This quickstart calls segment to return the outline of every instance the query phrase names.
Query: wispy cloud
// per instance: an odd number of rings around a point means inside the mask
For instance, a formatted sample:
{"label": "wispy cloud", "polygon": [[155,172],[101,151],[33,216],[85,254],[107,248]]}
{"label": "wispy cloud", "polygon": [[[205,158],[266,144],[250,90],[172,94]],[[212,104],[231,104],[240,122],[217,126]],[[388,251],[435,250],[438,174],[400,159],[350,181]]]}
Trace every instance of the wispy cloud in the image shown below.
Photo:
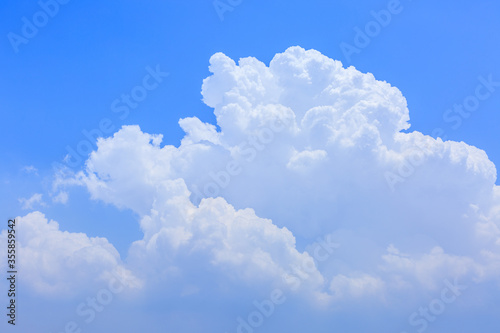
{"label": "wispy cloud", "polygon": [[28,174],[31,174],[38,175],[38,169],[35,167],[31,165],[30,166],[26,166],[22,168],[22,171]]}
{"label": "wispy cloud", "polygon": [[30,210],[34,208],[34,207],[38,205],[41,206],[45,206],[45,204],[42,199],[43,194],[39,193],[36,193],[29,198],[19,198],[18,200],[22,206],[22,209],[26,210]]}

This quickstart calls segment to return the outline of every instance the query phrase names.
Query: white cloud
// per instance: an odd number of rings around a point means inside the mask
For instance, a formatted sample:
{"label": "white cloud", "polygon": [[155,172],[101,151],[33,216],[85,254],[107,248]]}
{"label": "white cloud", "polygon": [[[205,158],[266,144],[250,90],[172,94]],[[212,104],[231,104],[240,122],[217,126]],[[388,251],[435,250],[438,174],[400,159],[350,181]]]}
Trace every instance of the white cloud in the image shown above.
{"label": "white cloud", "polygon": [[60,191],[58,194],[52,197],[52,201],[55,203],[59,203],[66,204],[69,198],[69,196],[68,192],[64,191]]}
{"label": "white cloud", "polygon": [[24,198],[19,198],[18,200],[24,210],[29,210],[33,209],[35,205],[45,206],[45,204],[43,201],[43,195],[40,193],[35,193],[29,198],[28,199]]}
{"label": "white cloud", "polygon": [[[497,170],[484,151],[463,142],[442,141],[418,132],[400,133],[410,126],[406,100],[397,88],[328,58],[316,51],[293,47],[275,57],[268,66],[253,58],[240,59],[238,64],[219,52],[210,59],[211,76],[203,81],[203,99],[214,111],[220,130],[193,117],[178,121],[186,133],[179,147],[168,145],[161,147],[162,135],[143,133],[139,126],[125,126],[111,137],[98,140],[98,149],[90,155],[84,171],[69,179],[59,178],[56,188],[80,183],[89,190],[91,197],[138,213],[144,237],[131,246],[127,267],[147,282],[179,286],[178,290],[202,291],[208,281],[238,281],[240,287],[263,289],[283,284],[282,275],[311,257],[303,249],[324,233],[338,235],[343,249],[331,260],[314,266],[299,291],[306,295],[317,293],[338,301],[353,299],[361,302],[365,297],[407,294],[412,290],[434,291],[445,278],[461,277],[473,283],[499,280],[500,236],[500,190],[495,184]],[[387,181],[387,172],[404,179],[391,188]],[[203,281],[195,277],[206,272]]]}
{"label": "white cloud", "polygon": [[361,276],[357,277],[348,277],[344,275],[340,274],[341,275],[334,276],[330,284],[330,289],[333,294],[333,298],[337,300],[337,301],[345,297],[347,298],[352,297],[357,298],[369,295],[370,296],[379,294],[384,286],[384,283],[378,278],[370,276],[365,274]]}
{"label": "white cloud", "polygon": [[319,163],[327,157],[327,152],[323,150],[316,150],[312,151],[307,150],[299,152],[295,151],[287,164],[287,168],[297,171],[306,171],[311,169],[315,164]]}
{"label": "white cloud", "polygon": [[31,174],[38,175],[38,169],[35,167],[31,165],[27,166],[24,166],[22,169],[22,171],[28,174]]}
{"label": "white cloud", "polygon": [[[91,238],[82,233],[72,233],[60,230],[58,222],[50,221],[40,212],[32,212],[25,216],[16,218],[16,226],[18,262],[18,271],[22,273],[22,282],[34,292],[53,298],[63,298],[75,295],[96,288],[97,283],[107,281],[116,276],[128,287],[138,288],[142,283],[123,267],[118,253],[114,247],[104,238],[95,237]],[[2,247],[6,248],[7,233],[4,229],[0,238]]]}
{"label": "white cloud", "polygon": [[[159,185],[159,189],[150,214],[143,217],[141,221],[141,227],[145,235],[144,239],[136,242],[131,247],[129,261],[138,266],[137,270],[150,275],[158,276],[168,271],[172,277],[184,270],[189,270],[193,262],[205,262],[218,269],[226,275],[250,285],[270,284],[279,286],[283,285],[282,277],[290,266],[300,266],[304,260],[312,260],[308,254],[298,252],[295,247],[295,237],[285,228],[277,228],[271,221],[257,217],[252,209],[236,210],[223,199],[204,199],[197,208],[189,200],[189,194],[183,180],[166,181]],[[322,288],[323,278],[314,267],[308,274],[306,286],[318,289]]]}
{"label": "white cloud", "polygon": [[414,280],[428,289],[440,289],[442,281],[449,277],[462,278],[468,274],[471,274],[477,278],[481,275],[481,270],[480,265],[476,263],[469,257],[446,254],[442,248],[438,247],[432,248],[429,253],[425,253],[418,258],[413,258],[408,255],[401,254],[400,251],[391,245],[388,249],[388,253],[383,256],[384,264],[384,269],[391,271],[397,275],[404,274],[410,280]]}

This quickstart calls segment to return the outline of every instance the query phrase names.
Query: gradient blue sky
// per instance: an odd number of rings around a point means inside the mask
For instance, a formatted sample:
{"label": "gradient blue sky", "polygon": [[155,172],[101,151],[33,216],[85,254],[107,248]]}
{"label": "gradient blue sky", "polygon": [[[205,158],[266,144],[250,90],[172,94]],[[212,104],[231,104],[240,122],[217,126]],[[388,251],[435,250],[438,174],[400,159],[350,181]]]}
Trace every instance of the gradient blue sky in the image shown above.
{"label": "gradient blue sky", "polygon": [[[84,137],[81,131],[97,128],[102,118],[110,118],[117,129],[125,124],[139,124],[143,132],[164,134],[163,143],[178,145],[184,134],[177,122],[179,118],[196,116],[203,121],[215,124],[214,111],[201,101],[201,81],[209,75],[208,60],[215,52],[222,52],[233,59],[252,56],[268,64],[274,55],[296,45],[317,50],[329,57],[354,66],[360,71],[373,73],[377,80],[386,81],[400,89],[408,101],[411,129],[430,135],[435,128],[442,128],[450,140],[466,142],[486,151],[491,161],[500,166],[500,88],[456,129],[442,119],[444,112],[474,93],[479,77],[492,76],[494,81],[500,81],[500,2],[493,0],[401,1],[402,11],[349,62],[341,51],[341,42],[354,44],[355,26],[362,28],[372,19],[370,12],[385,9],[389,1],[316,0],[306,1],[282,1],[244,0],[220,20],[211,1],[139,1],[89,2],[73,0],[59,8],[59,12],[31,39],[15,52],[7,36],[10,31],[20,35],[24,16],[30,19],[40,8],[36,1],[3,1],[0,5],[0,62],[1,66],[0,83],[1,118],[0,209],[5,217],[25,214],[18,199],[50,191],[53,162],[62,162],[68,145],[74,148]],[[132,241],[142,237],[134,214],[90,199],[85,188],[74,188],[67,206],[49,203],[42,211],[61,224],[62,229],[107,238],[124,255]],[[147,72],[146,67],[158,66],[170,75],[123,121],[111,109],[112,102],[141,82]],[[25,166],[35,166],[37,174],[23,171]],[[123,232],[117,233],[115,227],[123,228]]]}
{"label": "gradient blue sky", "polygon": [[[370,12],[387,8],[388,1],[243,1],[231,11],[224,13],[224,21],[220,20],[211,1],[183,1],[141,2],[124,0],[110,4],[72,1],[61,7],[57,15],[48,22],[28,44],[21,44],[16,54],[7,37],[2,39],[0,53],[2,72],[0,84],[0,98],[2,102],[1,149],[4,162],[0,167],[0,177],[8,190],[2,191],[2,211],[19,214],[17,198],[40,190],[40,184],[19,171],[23,166],[34,165],[41,176],[50,174],[53,161],[62,161],[68,145],[74,148],[84,137],[81,130],[97,128],[100,120],[105,117],[112,119],[116,127],[125,124],[140,124],[143,130],[150,133],[163,133],[165,143],[178,144],[183,133],[177,123],[178,118],[195,115],[204,121],[215,122],[212,110],[202,103],[200,92],[202,80],[208,76],[208,58],[219,50],[234,59],[251,55],[267,63],[274,55],[294,45],[315,49],[332,58],[348,64],[340,48],[342,41],[354,45],[354,26],[363,28],[372,18]],[[500,80],[500,41],[499,2],[486,1],[401,1],[402,11],[358,54],[353,54],[351,64],[361,71],[373,73],[378,80],[384,80],[399,88],[408,100],[412,129],[430,135],[435,128],[443,128],[449,139],[466,142],[485,150],[496,165],[500,165],[500,130],[500,91],[481,104],[478,110],[456,130],[443,120],[443,112],[473,93],[478,83],[477,77],[492,75],[494,80]],[[171,75],[136,108],[124,122],[111,109],[112,102],[141,82],[146,72],[145,67],[158,65]],[[2,16],[0,27],[5,36],[10,32],[20,34],[23,16],[30,17],[41,9],[36,2],[7,1],[0,4]],[[72,215],[78,207],[71,207],[68,214]]]}

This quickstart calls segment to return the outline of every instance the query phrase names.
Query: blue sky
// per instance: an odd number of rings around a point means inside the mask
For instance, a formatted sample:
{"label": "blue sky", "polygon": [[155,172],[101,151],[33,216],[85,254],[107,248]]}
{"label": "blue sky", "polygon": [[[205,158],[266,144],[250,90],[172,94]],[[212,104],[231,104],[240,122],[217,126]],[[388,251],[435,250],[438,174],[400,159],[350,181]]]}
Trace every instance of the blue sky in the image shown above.
{"label": "blue sky", "polygon": [[[274,56],[293,46],[317,50],[326,57],[341,61],[345,67],[352,65],[362,73],[372,73],[378,81],[385,81],[400,90],[408,104],[411,128],[403,132],[417,131],[427,135],[440,128],[446,140],[462,141],[485,151],[490,161],[500,166],[500,86],[480,88],[488,95],[467,118],[449,113],[455,120],[443,119],[446,112],[476,93],[477,87],[487,81],[500,82],[500,21],[500,3],[492,0],[431,2],[422,0],[382,1],[267,1],[251,0],[233,1],[230,10],[219,13],[211,1],[184,1],[91,3],[72,0],[60,7],[27,43],[17,44],[9,39],[9,33],[22,35],[24,16],[31,22],[41,8],[37,1],[25,2],[7,1],[0,3],[0,30],[3,34],[0,44],[0,99],[2,103],[0,180],[2,185],[0,206],[5,218],[25,215],[34,210],[42,211],[47,218],[58,221],[62,230],[107,238],[125,260],[131,243],[144,237],[138,222],[144,215],[138,210],[103,198],[82,184],[68,187],[69,200],[64,204],[53,202],[54,163],[62,163],[69,147],[74,150],[85,137],[82,131],[97,130],[102,119],[108,119],[113,129],[105,136],[110,136],[124,125],[139,125],[142,133],[163,134],[162,145],[178,146],[185,135],[178,123],[180,118],[195,117],[220,129],[212,108],[203,102],[201,91],[203,80],[211,75],[208,60],[219,51],[235,61],[245,57],[255,57],[268,67]],[[113,108],[113,102],[142,84],[145,77],[157,68],[166,73],[123,120]],[[346,57],[340,45],[346,43],[356,47],[356,27],[364,29],[375,20],[373,14],[394,5],[397,9],[385,26],[372,36],[366,46],[357,46],[359,52]],[[233,189],[223,195],[237,209],[252,204],[260,218],[280,218],[279,204],[264,205]],[[276,222],[279,227],[286,226],[294,232],[301,252],[312,242],[299,226]],[[22,198],[28,199],[37,193],[42,194],[42,202],[23,208]],[[84,161],[89,156],[82,156],[82,160],[70,170],[77,172],[84,169]],[[130,161],[124,158],[114,168],[126,170]],[[471,186],[476,182],[459,179],[457,183]],[[222,316],[214,327],[224,327]],[[338,217],[349,215],[339,208]],[[424,193],[415,188],[407,193]],[[127,133],[124,137],[135,137],[136,133]],[[318,226],[318,231],[334,232]],[[301,310],[289,304],[292,312]]]}

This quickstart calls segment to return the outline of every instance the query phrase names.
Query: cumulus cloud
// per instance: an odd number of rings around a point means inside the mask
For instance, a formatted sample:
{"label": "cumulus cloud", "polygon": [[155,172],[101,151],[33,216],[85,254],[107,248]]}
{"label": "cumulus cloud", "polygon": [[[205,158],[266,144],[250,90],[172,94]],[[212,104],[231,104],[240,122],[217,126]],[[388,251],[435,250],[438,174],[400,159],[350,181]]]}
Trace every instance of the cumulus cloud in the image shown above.
{"label": "cumulus cloud", "polygon": [[[166,276],[171,279],[184,275],[186,270],[192,270],[192,262],[200,263],[214,274],[221,275],[250,286],[259,286],[263,285],[287,287],[282,278],[291,266],[298,266],[307,260],[313,261],[309,254],[298,252],[295,247],[295,239],[291,232],[285,228],[279,228],[267,219],[259,218],[252,209],[236,210],[222,198],[203,199],[197,207],[189,201],[189,192],[182,179],[162,183],[150,213],[142,218],[141,225],[145,238],[132,244],[129,259],[131,263],[141,268],[137,269],[149,276]],[[302,287],[313,291],[320,290],[324,281],[320,274],[314,266],[307,274],[306,282]]]}
{"label": "cumulus cloud", "polygon": [[[445,279],[461,278],[468,283],[500,282],[500,189],[495,184],[497,170],[484,151],[463,142],[443,141],[418,132],[402,133],[410,128],[407,101],[396,87],[326,57],[316,51],[293,47],[274,57],[268,66],[254,58],[241,59],[237,63],[220,52],[210,58],[211,75],[202,82],[203,101],[214,110],[219,129],[194,117],[182,119],[178,123],[186,133],[179,146],[162,145],[162,135],[145,133],[137,126],[124,126],[111,137],[99,139],[82,172],[70,177],[59,176],[54,189],[60,190],[70,185],[85,186],[93,199],[134,211],[139,217],[144,238],[131,244],[126,267],[147,285],[178,289],[179,294],[194,293],[222,282],[237,281],[238,287],[262,289],[278,287],[337,304],[348,301],[360,302],[366,298],[383,300],[396,294],[407,295],[413,290],[433,291],[441,288]],[[328,261],[321,262],[305,249],[319,237],[330,234],[343,246]],[[103,253],[86,264],[103,269],[120,265],[108,242],[83,239]],[[296,267],[308,261],[314,262],[306,272],[300,272],[301,288],[295,290],[286,277]],[[205,273],[205,279],[196,278]]]}
{"label": "cumulus cloud", "polygon": [[408,280],[412,280],[417,282],[421,285],[428,289],[435,289],[440,287],[440,283],[450,276],[458,278],[462,278],[469,273],[473,273],[478,278],[481,274],[481,266],[469,257],[446,254],[442,248],[438,247],[434,247],[427,253],[420,255],[417,259],[407,254],[403,254],[391,244],[387,251],[388,253],[383,256],[384,264],[387,270],[396,271],[398,275],[405,274]]}
{"label": "cumulus cloud", "polygon": [[[134,277],[132,273],[123,267],[118,252],[105,238],[95,237],[89,237],[82,233],[72,233],[65,231],[61,231],[57,222],[48,220],[42,212],[32,212],[25,216],[16,218],[17,249],[19,266],[17,271],[22,272],[23,286],[30,288],[32,292],[49,297],[70,297],[92,289],[100,282],[105,282],[114,278],[119,278],[126,286],[136,288],[140,287],[141,281]],[[4,229],[1,236],[2,247],[6,248],[7,233]]]}

